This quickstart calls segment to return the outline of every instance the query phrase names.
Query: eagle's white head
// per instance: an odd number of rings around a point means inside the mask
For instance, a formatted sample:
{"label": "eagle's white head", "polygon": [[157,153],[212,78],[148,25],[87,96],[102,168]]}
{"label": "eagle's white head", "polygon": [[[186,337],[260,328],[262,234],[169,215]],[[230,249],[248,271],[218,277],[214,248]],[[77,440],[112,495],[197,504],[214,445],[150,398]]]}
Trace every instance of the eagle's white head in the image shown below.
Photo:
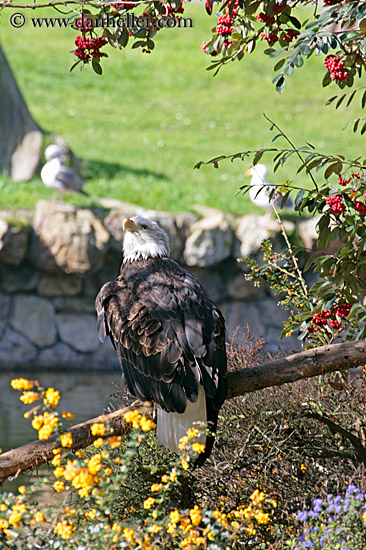
{"label": "eagle's white head", "polygon": [[134,261],[136,260],[169,256],[170,251],[169,242],[169,238],[165,231],[155,222],[141,216],[135,216],[133,217],[124,219],[123,224],[123,228],[125,232],[123,247],[124,256],[123,263]]}
{"label": "eagle's white head", "polygon": [[59,146],[55,144],[50,144],[46,149],[44,154],[45,154],[46,161],[50,161],[56,158],[61,159],[64,155],[63,156],[63,151]]}

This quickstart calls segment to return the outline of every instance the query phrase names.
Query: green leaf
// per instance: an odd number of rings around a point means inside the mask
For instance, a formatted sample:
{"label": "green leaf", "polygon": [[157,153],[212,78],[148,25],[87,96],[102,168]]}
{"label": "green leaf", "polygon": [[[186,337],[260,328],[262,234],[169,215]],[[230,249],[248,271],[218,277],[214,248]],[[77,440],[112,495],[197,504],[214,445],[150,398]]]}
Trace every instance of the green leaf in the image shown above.
{"label": "green leaf", "polygon": [[277,81],[276,86],[276,91],[279,93],[283,93],[283,92],[285,89],[286,85],[286,81],[283,75],[282,75],[280,79]]}
{"label": "green leaf", "polygon": [[286,76],[291,76],[294,71],[294,67],[289,62],[284,69],[283,72]]}
{"label": "green leaf", "polygon": [[298,54],[294,56],[292,60],[295,66],[299,68],[303,65],[304,62],[302,57],[298,52]]}
{"label": "green leaf", "polygon": [[102,75],[102,68],[97,58],[93,57],[92,62],[92,67],[95,73],[99,75]]}
{"label": "green leaf", "polygon": [[274,67],[274,71],[276,71],[280,70],[285,63],[286,61],[286,59],[280,59],[282,60],[278,61]]}

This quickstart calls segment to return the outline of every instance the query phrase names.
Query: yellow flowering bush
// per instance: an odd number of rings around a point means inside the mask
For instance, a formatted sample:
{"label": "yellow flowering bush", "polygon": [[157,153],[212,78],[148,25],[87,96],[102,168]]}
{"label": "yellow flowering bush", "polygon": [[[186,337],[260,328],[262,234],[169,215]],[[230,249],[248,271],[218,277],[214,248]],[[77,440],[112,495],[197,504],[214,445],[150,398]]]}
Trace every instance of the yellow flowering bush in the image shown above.
{"label": "yellow flowering bush", "polygon": [[[38,545],[61,550],[74,550],[85,548],[118,550],[122,548],[139,550],[168,549],[204,550],[209,548],[232,549],[239,540],[241,545],[253,537],[258,537],[258,528],[272,528],[268,497],[259,489],[253,492],[247,504],[239,506],[227,513],[220,507],[213,509],[203,503],[191,502],[189,496],[192,464],[205,447],[201,440],[205,426],[192,427],[180,441],[181,456],[167,452],[169,461],[148,475],[146,468],[137,470],[150,481],[140,505],[137,496],[128,511],[121,512],[118,503],[130,481],[132,469],[139,468],[139,454],[150,450],[154,422],[143,412],[136,409],[127,412],[124,417],[133,428],[127,437],[112,435],[109,426],[103,421],[95,423],[90,427],[91,435],[97,438],[87,450],[72,451],[72,433],[63,429],[62,418],[70,418],[71,413],[58,413],[56,409],[60,399],[59,392],[53,388],[44,389],[35,380],[30,388],[37,387],[40,402],[30,413],[32,425],[38,432],[39,438],[46,438],[55,433],[59,434],[59,446],[53,452],[51,466],[51,484],[47,479],[37,484],[21,485],[17,493],[0,493],[0,547],[23,550],[26,541],[35,541]],[[37,509],[32,498],[42,483],[50,485],[57,498],[50,506]],[[19,378],[14,384],[15,389],[29,392],[30,383]],[[182,502],[175,497],[180,493],[185,495]],[[146,460],[151,462],[151,455],[146,454]]]}

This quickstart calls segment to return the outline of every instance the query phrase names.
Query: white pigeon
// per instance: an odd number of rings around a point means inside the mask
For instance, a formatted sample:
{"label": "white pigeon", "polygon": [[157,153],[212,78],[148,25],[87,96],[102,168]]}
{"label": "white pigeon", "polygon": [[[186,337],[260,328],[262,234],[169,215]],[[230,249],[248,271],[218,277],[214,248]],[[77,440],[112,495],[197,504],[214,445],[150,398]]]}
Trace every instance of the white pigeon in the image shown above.
{"label": "white pigeon", "polygon": [[[266,166],[262,164],[258,164],[248,169],[247,175],[252,175],[250,185],[249,196],[252,202],[257,206],[266,210],[267,215],[271,215],[273,204],[280,208],[282,197],[275,192],[270,199],[270,192],[278,187],[277,186],[268,182],[267,179],[268,171]],[[294,208],[294,203],[289,197],[284,204],[284,208]]]}
{"label": "white pigeon", "polygon": [[58,145],[52,144],[47,147],[45,151],[46,164],[43,167],[41,171],[41,178],[44,184],[56,192],[66,193],[71,192],[77,192],[86,195],[88,194],[83,190],[84,181],[80,178],[70,169],[64,164],[64,155],[62,150]]}

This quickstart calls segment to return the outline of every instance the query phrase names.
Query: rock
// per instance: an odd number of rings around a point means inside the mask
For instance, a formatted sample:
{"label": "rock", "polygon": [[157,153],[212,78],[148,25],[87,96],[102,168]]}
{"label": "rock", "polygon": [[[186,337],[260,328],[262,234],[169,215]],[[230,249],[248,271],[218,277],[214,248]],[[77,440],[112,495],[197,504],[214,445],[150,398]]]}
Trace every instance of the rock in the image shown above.
{"label": "rock", "polygon": [[215,265],[228,258],[231,254],[233,239],[233,232],[226,217],[223,213],[219,212],[202,219],[198,221],[191,226],[190,234],[185,242],[184,257],[185,263],[189,266],[196,266],[203,267]]}
{"label": "rock", "polygon": [[30,246],[28,253],[30,261],[41,270],[58,274],[63,273],[85,276],[91,272],[98,270],[103,263],[103,259],[108,247],[110,237],[109,233],[100,220],[91,210],[63,203],[48,201],[38,201],[33,224],[34,231],[32,232]]}
{"label": "rock", "polygon": [[56,315],[56,322],[60,337],[63,342],[70,345],[74,349],[81,352],[94,352],[101,344],[98,339],[96,327],[96,315],[88,314],[61,313]]}
{"label": "rock", "polygon": [[317,231],[316,230],[316,226],[319,221],[319,217],[315,217],[304,221],[301,221],[298,225],[298,230],[299,236],[302,241],[305,248],[310,251],[314,251],[316,249],[316,245],[318,237]]}
{"label": "rock", "polygon": [[5,369],[20,367],[27,367],[34,364],[34,360],[37,354],[37,349],[25,337],[8,327],[0,341],[0,367]]}
{"label": "rock", "polygon": [[2,290],[8,293],[25,292],[33,291],[37,286],[40,276],[39,272],[31,268],[28,263],[24,263],[17,267],[10,265],[3,265],[0,274]]}
{"label": "rock", "polygon": [[19,265],[25,256],[28,242],[29,228],[27,225],[13,224],[4,218],[0,218],[0,263]]}
{"label": "rock", "polygon": [[265,295],[265,289],[261,286],[255,286],[253,282],[245,280],[243,273],[237,275],[229,281],[228,286],[228,293],[231,298],[235,300],[243,300],[247,301],[256,300],[262,299]]}
{"label": "rock", "polygon": [[52,302],[56,312],[64,311],[64,312],[89,313],[95,313],[95,305],[94,307],[95,297],[85,297],[59,297],[55,298]]}
{"label": "rock", "polygon": [[85,366],[86,360],[85,355],[77,352],[65,343],[61,342],[57,342],[56,345],[50,348],[44,349],[40,352],[37,358],[37,367],[47,368],[51,369],[58,368],[80,368]]}
{"label": "rock", "polygon": [[230,302],[226,302],[220,305],[220,308],[226,320],[226,326],[227,338],[231,338],[238,328],[240,334],[248,326],[251,332],[255,337],[264,336],[265,332],[265,328],[262,321],[260,310],[258,307],[258,302],[251,302],[247,303],[240,301],[234,301]]}
{"label": "rock", "polygon": [[96,351],[92,355],[91,364],[93,368],[114,369],[120,369],[120,365],[117,353],[112,344],[109,338],[107,338],[104,344],[100,345]]}
{"label": "rock", "polygon": [[31,295],[19,295],[14,298],[14,310],[11,322],[12,327],[18,332],[22,334],[34,344],[40,347],[44,347],[52,345],[56,339],[55,316],[53,308],[49,301],[39,297]]}
{"label": "rock", "polygon": [[1,292],[0,293],[0,338],[6,328],[8,316],[9,313],[11,300],[10,297],[5,294]]}
{"label": "rock", "polygon": [[80,278],[71,275],[67,276],[63,275],[45,274],[41,278],[38,285],[38,294],[42,296],[72,296],[80,293],[82,289],[82,281]]}
{"label": "rock", "polygon": [[[235,240],[234,245],[234,256],[238,259],[256,256],[260,251],[261,242],[265,239],[275,240],[280,234],[280,228],[277,222],[271,219],[266,219],[262,215],[261,217],[254,215],[246,215],[236,220]],[[293,232],[295,228],[295,224],[287,220],[282,222],[288,234]],[[246,263],[240,264],[243,269],[246,269]]]}

